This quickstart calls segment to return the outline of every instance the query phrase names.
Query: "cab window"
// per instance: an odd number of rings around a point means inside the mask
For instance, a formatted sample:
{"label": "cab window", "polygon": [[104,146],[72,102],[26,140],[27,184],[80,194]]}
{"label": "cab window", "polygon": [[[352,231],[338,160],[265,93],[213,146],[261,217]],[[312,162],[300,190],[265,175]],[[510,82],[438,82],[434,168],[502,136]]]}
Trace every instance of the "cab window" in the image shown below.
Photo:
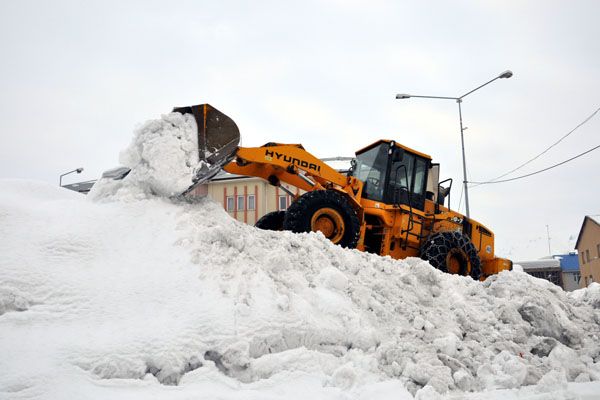
{"label": "cab window", "polygon": [[424,195],[425,191],[425,187],[427,174],[427,163],[425,159],[418,157],[416,159],[415,176],[414,180],[413,193],[417,195]]}
{"label": "cab window", "polygon": [[405,153],[402,161],[395,162],[392,167],[392,170],[396,173],[397,185],[406,189],[407,190],[411,190],[412,181],[414,164],[414,156],[410,154]]}
{"label": "cab window", "polygon": [[370,199],[376,201],[383,201],[385,180],[388,161],[388,146],[384,145],[380,145],[356,155],[356,166],[353,175],[364,183],[363,190],[363,198]]}

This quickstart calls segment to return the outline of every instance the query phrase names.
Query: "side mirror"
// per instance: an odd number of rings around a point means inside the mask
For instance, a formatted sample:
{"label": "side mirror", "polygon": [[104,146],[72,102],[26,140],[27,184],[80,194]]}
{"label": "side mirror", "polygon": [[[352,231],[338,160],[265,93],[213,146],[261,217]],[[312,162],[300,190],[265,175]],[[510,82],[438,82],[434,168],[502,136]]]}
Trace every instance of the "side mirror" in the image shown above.
{"label": "side mirror", "polygon": [[355,158],[353,158],[350,162],[350,167],[347,172],[347,176],[350,177],[350,176],[354,176],[354,171],[356,170],[357,162]]}

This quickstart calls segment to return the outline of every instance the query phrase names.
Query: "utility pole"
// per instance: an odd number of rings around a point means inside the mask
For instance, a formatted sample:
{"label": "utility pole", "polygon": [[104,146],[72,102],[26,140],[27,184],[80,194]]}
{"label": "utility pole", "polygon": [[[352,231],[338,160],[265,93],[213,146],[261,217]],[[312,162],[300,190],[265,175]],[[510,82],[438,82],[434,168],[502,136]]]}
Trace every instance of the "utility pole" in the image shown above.
{"label": "utility pole", "polygon": [[396,99],[422,98],[431,99],[443,99],[454,100],[458,104],[460,128],[461,142],[463,173],[463,183],[465,199],[465,209],[467,218],[470,218],[470,213],[468,191],[468,185],[466,167],[466,162],[464,140],[464,130],[467,129],[463,127],[461,103],[463,98],[498,79],[507,79],[513,76],[513,71],[507,70],[496,77],[459,97],[435,96],[429,96],[405,94],[397,94]]}
{"label": "utility pole", "polygon": [[547,236],[548,246],[549,256],[552,256],[551,247],[551,240],[549,232],[549,225],[546,225],[547,231]]}

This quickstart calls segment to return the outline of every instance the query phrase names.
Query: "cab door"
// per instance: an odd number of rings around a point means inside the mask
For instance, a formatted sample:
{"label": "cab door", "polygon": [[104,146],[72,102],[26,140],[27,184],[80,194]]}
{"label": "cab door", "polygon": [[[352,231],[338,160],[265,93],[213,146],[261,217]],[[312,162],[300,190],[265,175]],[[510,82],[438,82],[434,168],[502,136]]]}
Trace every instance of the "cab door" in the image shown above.
{"label": "cab door", "polygon": [[423,211],[426,197],[425,191],[427,182],[427,173],[429,168],[430,160],[405,151],[402,151],[392,159],[388,182],[386,190],[387,200],[388,204],[404,204]]}

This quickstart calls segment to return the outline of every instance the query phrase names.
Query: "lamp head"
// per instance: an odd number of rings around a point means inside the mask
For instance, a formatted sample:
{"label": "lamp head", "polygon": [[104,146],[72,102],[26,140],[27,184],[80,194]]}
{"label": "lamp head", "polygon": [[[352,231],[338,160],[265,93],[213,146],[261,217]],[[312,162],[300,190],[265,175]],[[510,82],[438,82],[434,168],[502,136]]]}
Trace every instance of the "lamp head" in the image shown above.
{"label": "lamp head", "polygon": [[82,172],[84,169],[81,167],[76,169],[76,173],[78,173],[78,174]]}
{"label": "lamp head", "polygon": [[411,95],[407,94],[397,94],[396,97],[396,99],[407,99],[411,97]]}
{"label": "lamp head", "polygon": [[513,76],[513,72],[509,70],[505,70],[501,75],[500,73],[499,78],[509,78]]}

